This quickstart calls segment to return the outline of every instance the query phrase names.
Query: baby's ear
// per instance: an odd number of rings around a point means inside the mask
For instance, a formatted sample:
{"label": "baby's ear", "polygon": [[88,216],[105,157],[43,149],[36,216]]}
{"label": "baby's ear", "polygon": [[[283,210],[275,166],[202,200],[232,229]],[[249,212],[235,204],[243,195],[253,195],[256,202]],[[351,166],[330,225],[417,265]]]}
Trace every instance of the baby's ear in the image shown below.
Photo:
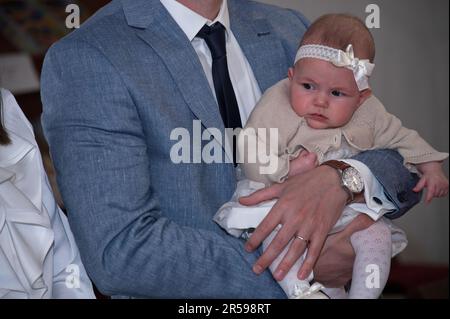
{"label": "baby's ear", "polygon": [[372,94],[372,92],[370,88],[369,88],[367,89],[366,89],[360,92],[360,95],[359,106],[363,104]]}
{"label": "baby's ear", "polygon": [[288,77],[290,81],[292,81],[294,74],[294,68],[290,67],[288,70]]}

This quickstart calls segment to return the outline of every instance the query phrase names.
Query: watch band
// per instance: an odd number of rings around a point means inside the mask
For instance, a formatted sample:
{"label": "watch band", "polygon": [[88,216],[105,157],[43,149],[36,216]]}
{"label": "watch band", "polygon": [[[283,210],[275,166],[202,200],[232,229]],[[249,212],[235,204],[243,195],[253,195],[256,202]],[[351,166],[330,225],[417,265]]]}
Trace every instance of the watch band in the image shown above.
{"label": "watch band", "polygon": [[321,164],[323,165],[327,165],[339,170],[342,172],[344,170],[352,166],[344,162],[336,160],[330,160],[323,163]]}
{"label": "watch band", "polygon": [[330,160],[320,164],[322,165],[326,165],[331,167],[337,170],[337,171],[340,176],[340,180],[342,188],[346,191],[349,196],[347,200],[346,205],[350,204],[354,199],[354,194],[343,182],[342,176],[345,169],[352,167],[352,166],[344,162],[343,162],[336,160]]}

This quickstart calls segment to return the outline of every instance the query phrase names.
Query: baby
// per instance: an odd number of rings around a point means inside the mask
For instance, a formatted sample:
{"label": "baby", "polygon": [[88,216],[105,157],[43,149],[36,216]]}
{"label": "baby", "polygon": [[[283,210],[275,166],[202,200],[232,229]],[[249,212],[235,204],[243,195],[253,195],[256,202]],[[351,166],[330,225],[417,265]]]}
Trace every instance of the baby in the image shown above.
{"label": "baby", "polygon": [[[248,234],[247,230],[256,227],[270,210],[275,201],[266,202],[254,207],[245,207],[238,203],[239,197],[247,195],[260,188],[275,183],[281,183],[290,176],[302,173],[322,163],[328,164],[330,160],[345,160],[364,150],[383,149],[394,149],[403,156],[405,165],[413,172],[417,172],[422,176],[413,191],[418,192],[427,187],[426,201],[448,194],[448,181],[443,172],[440,164],[449,154],[437,152],[414,131],[404,128],[396,117],[386,112],[382,105],[371,93],[368,81],[374,67],[375,45],[370,32],[358,18],[341,14],[329,14],[321,17],[310,26],[303,38],[294,63],[294,68],[289,69],[288,78],[281,81],[268,90],[256,106],[239,138],[240,159],[244,159],[242,166],[246,179],[239,181],[237,189],[231,201],[223,206],[213,219],[231,234],[237,236]],[[350,290],[325,288],[317,282],[311,286],[312,274],[306,282],[297,279],[297,273],[304,259],[305,253],[280,283],[289,298],[320,298],[320,289],[332,298],[379,298],[388,277],[391,258],[403,250],[407,243],[404,233],[383,217],[367,229],[354,234],[350,239],[356,255]],[[384,205],[378,205],[366,195],[364,203],[347,205],[331,233],[342,230],[360,213],[371,214],[374,210],[386,212],[395,207],[385,198],[381,198]],[[368,276],[367,270],[369,265],[376,265],[379,272],[379,284],[370,286],[366,284]],[[257,134],[260,128],[278,128],[278,144],[273,145],[265,134]],[[270,270],[274,272],[290,245],[271,265]],[[253,134],[257,148],[246,149],[245,140],[250,141]],[[269,174],[261,172],[267,162],[277,164],[274,170],[266,170]],[[276,234],[276,230],[262,243],[265,250]],[[257,153],[256,162],[242,156],[253,152]],[[364,185],[367,194],[372,185]]]}

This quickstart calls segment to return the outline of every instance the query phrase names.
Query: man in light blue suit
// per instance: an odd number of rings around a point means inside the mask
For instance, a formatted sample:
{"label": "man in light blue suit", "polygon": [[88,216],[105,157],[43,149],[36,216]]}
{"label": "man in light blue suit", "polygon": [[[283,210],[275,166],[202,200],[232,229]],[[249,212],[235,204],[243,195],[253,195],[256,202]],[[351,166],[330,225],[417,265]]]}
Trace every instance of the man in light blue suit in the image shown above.
{"label": "man in light blue suit", "polygon": [[[171,298],[285,298],[283,292],[265,268],[281,251],[288,240],[300,231],[311,240],[310,253],[304,271],[309,272],[317,259],[327,234],[345,204],[346,195],[334,170],[329,167],[318,167],[307,178],[299,177],[256,198],[278,197],[286,209],[270,213],[263,229],[257,230],[259,238],[270,231],[267,225],[288,224],[277,244],[260,258],[258,252],[250,253],[244,249],[244,242],[226,235],[212,220],[217,209],[231,197],[236,185],[235,168],[232,163],[174,163],[170,157],[172,145],[171,132],[178,128],[187,129],[193,137],[193,121],[200,120],[202,133],[209,128],[224,129],[216,98],[211,73],[211,53],[196,33],[203,27],[198,21],[211,22],[218,19],[227,31],[227,52],[230,74],[243,123],[262,92],[285,76],[294,59],[299,41],[307,26],[307,20],[297,12],[245,0],[124,0],[111,2],[79,29],[54,45],[47,53],[42,74],[43,124],[57,172],[58,182],[86,270],[102,293],[115,296]],[[390,151],[376,151],[359,154],[355,159],[366,165],[383,187],[387,197],[397,208],[387,216],[398,218],[418,201],[418,195],[411,192],[416,180],[403,166],[399,155]],[[339,286],[349,280],[353,258],[348,239],[353,232],[368,224],[361,218],[339,234],[329,237],[315,269],[316,279]],[[289,268],[305,248],[298,244],[284,265]],[[345,262],[333,263],[333,256],[346,255]],[[335,278],[325,269],[336,269]]]}

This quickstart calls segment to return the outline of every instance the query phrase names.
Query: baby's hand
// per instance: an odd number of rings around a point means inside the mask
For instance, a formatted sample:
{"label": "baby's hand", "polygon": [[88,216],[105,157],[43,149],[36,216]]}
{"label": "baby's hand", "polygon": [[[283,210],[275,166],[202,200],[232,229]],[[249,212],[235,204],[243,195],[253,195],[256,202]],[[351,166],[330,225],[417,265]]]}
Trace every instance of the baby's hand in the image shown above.
{"label": "baby's hand", "polygon": [[427,188],[426,198],[426,202],[429,204],[434,197],[443,197],[447,195],[449,188],[449,184],[448,180],[445,175],[439,162],[428,162],[426,163],[418,164],[417,167],[422,174],[421,178],[413,190],[415,192],[420,192],[423,188]]}
{"label": "baby's hand", "polygon": [[303,173],[312,169],[318,166],[317,154],[304,150],[302,151],[301,151],[297,158],[294,159],[290,161],[290,165],[288,177],[289,175],[289,177]]}

